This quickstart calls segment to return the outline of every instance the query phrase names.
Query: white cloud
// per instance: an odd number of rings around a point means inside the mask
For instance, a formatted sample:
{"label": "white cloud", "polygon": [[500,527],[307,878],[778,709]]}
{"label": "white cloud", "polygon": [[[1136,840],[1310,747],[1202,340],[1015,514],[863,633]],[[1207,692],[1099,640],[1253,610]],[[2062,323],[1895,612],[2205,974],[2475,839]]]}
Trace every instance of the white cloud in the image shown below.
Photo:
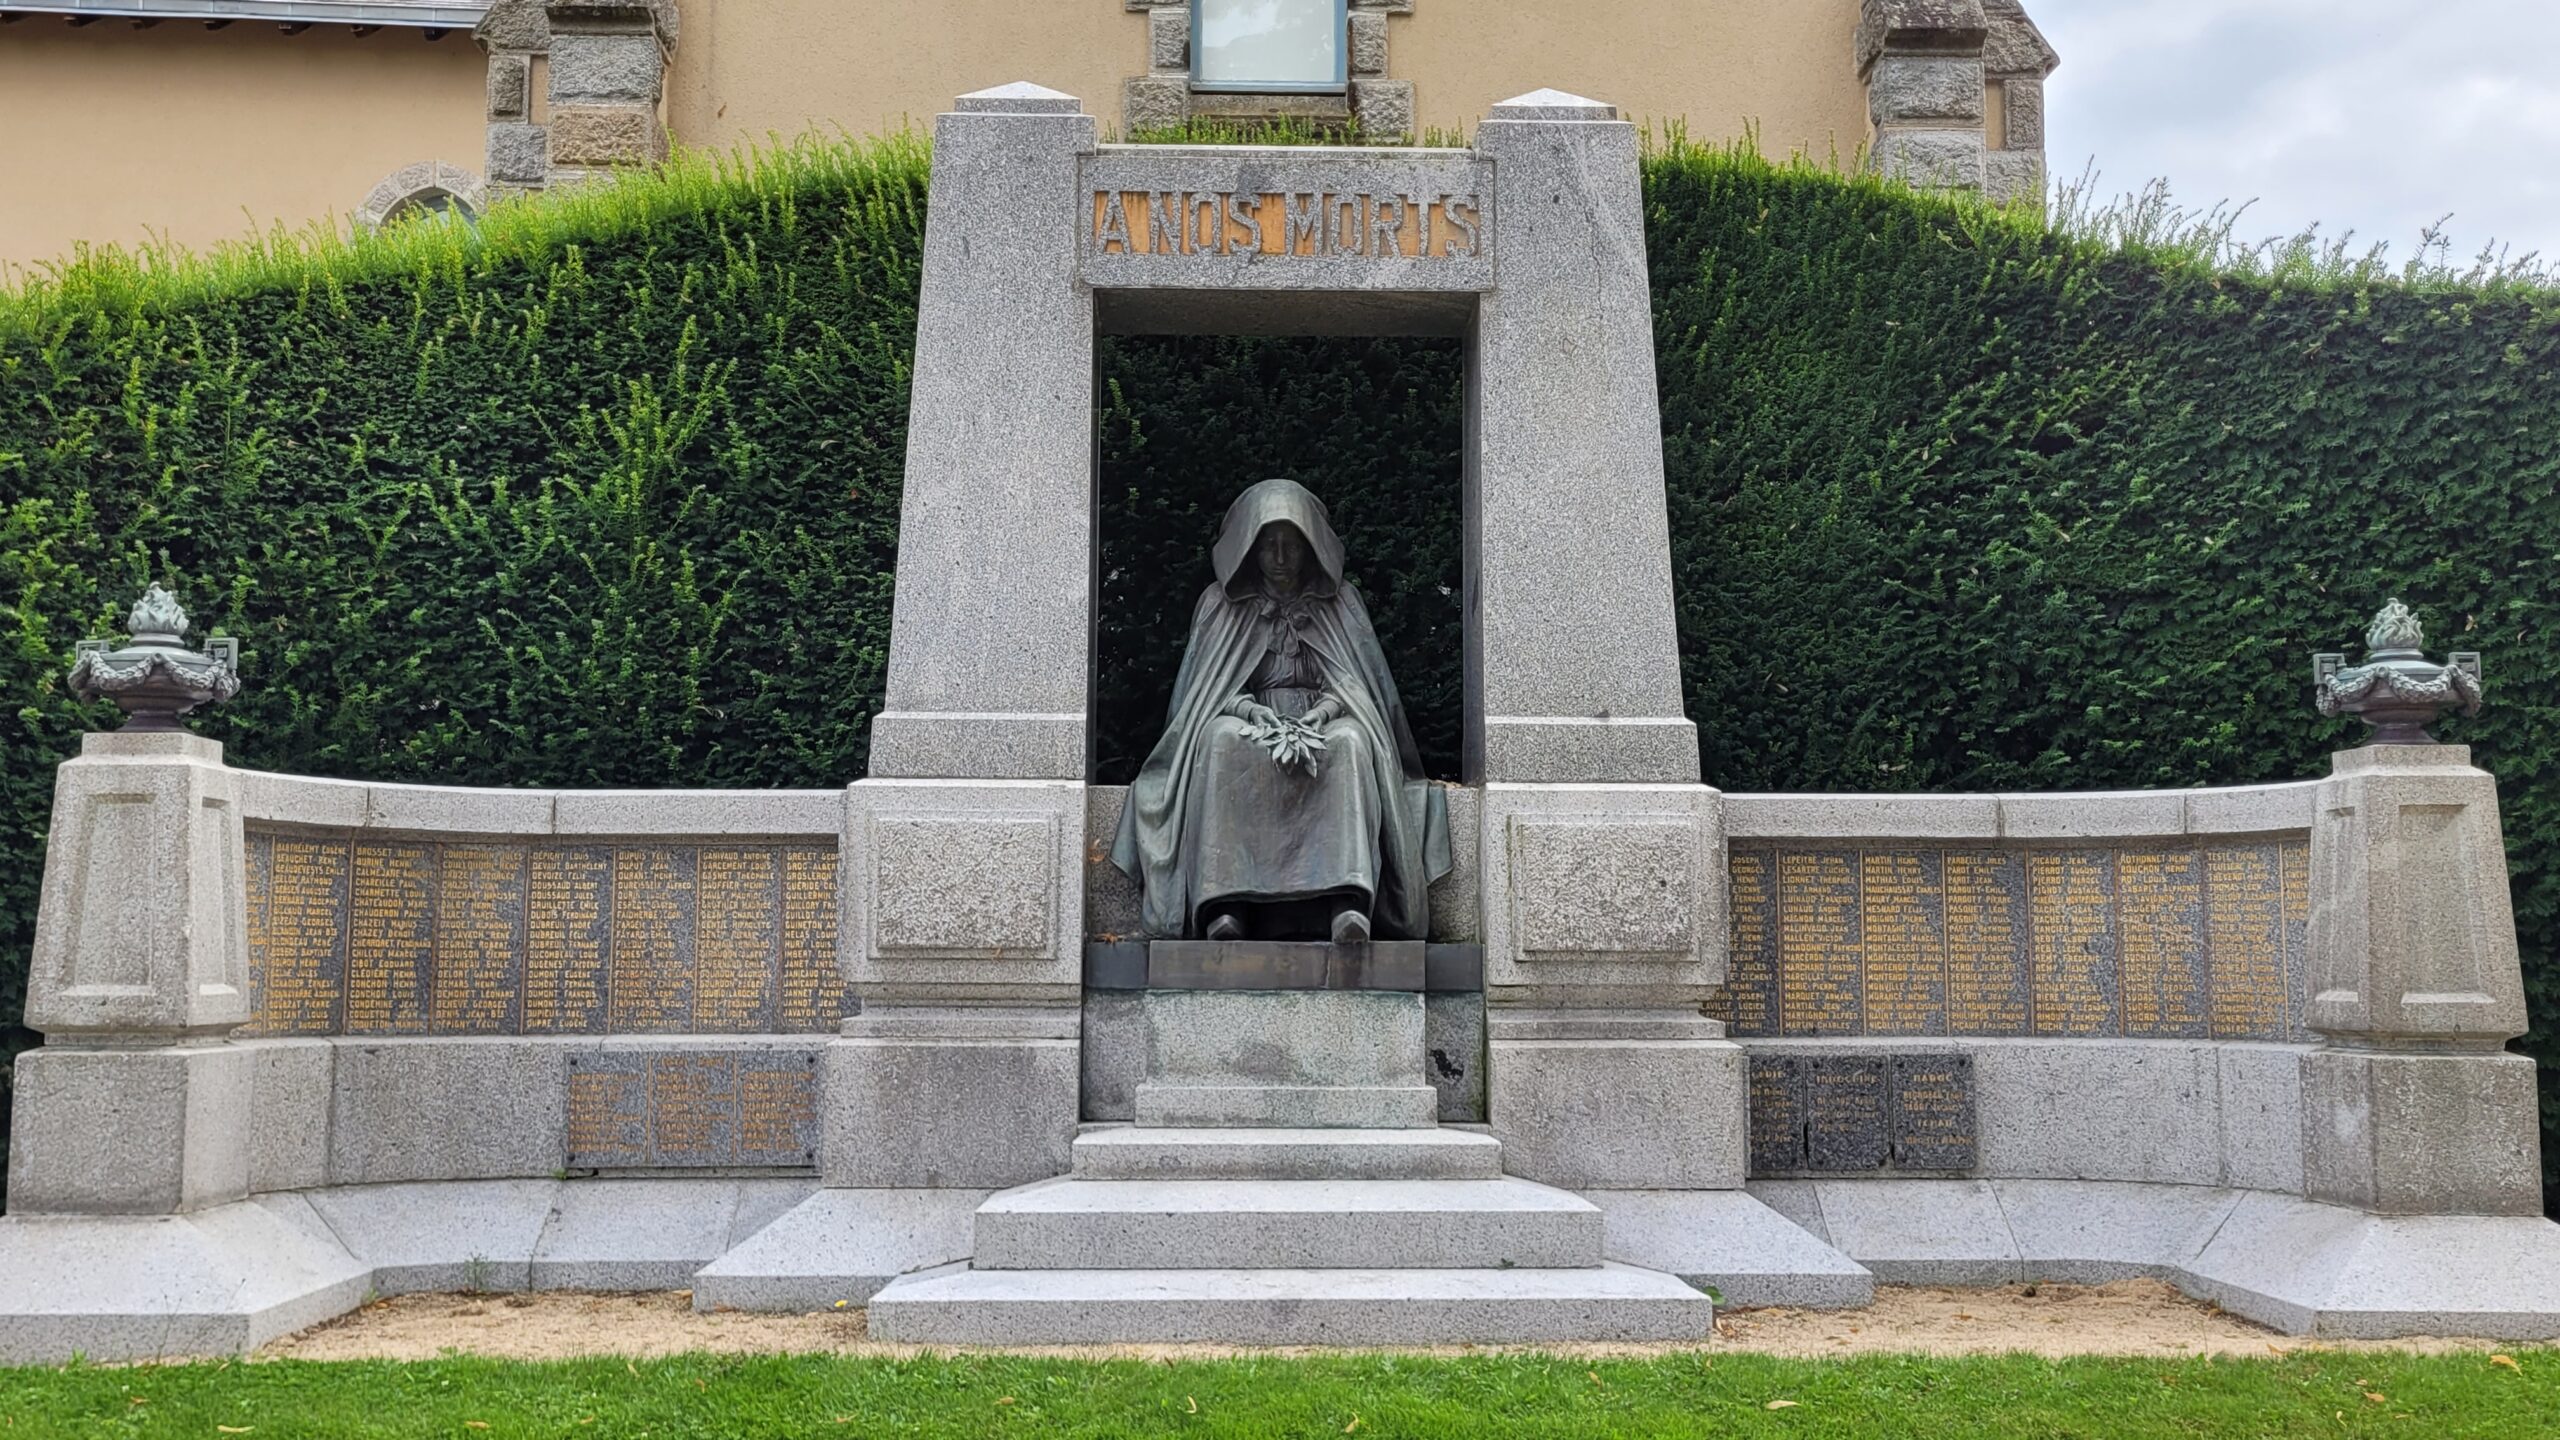
{"label": "white cloud", "polygon": [[2560,5],[2551,0],[2439,0],[2424,8],[2386,0],[2029,0],[2030,10],[2064,59],[2048,90],[2048,159],[2066,180],[2094,161],[2104,190],[2125,192],[2158,177],[2189,207],[2255,201],[2240,229],[2248,237],[2289,234],[2317,222],[2323,233],[2386,241],[2405,257],[2423,229],[2449,213],[2456,254],[2465,259],[2490,239],[2560,260],[2560,66]]}

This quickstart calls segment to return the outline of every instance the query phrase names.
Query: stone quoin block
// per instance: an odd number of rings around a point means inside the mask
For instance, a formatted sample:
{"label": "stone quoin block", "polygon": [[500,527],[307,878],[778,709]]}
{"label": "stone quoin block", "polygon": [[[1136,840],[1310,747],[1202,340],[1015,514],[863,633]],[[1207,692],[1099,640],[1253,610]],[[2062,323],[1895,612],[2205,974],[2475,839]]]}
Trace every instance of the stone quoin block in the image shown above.
{"label": "stone quoin block", "polygon": [[487,114],[490,119],[524,119],[528,113],[530,89],[529,84],[530,58],[522,54],[494,54],[490,57],[487,78]]}
{"label": "stone quoin block", "polygon": [[486,171],[491,182],[524,185],[541,185],[548,172],[548,142],[545,127],[523,122],[492,123],[487,130]]}
{"label": "stone quoin block", "polygon": [[1378,76],[1386,73],[1388,42],[1386,14],[1381,11],[1353,11],[1348,18],[1349,72],[1358,76]]}
{"label": "stone quoin block", "polygon": [[1189,12],[1187,6],[1165,6],[1148,11],[1150,59],[1150,68],[1156,72],[1187,75],[1189,64]]}
{"label": "stone quoin block", "polygon": [[652,110],[624,107],[581,105],[556,108],[549,123],[550,162],[555,165],[596,167],[650,163],[664,157],[664,135]]}
{"label": "stone quoin block", "polygon": [[1962,122],[1979,127],[1985,116],[1986,82],[1978,57],[1888,55],[1879,60],[1869,75],[1868,94],[1871,119],[1879,128],[1913,122]]}
{"label": "stone quoin block", "polygon": [[637,34],[583,34],[554,36],[549,53],[549,102],[554,106],[618,102],[653,106],[660,97],[665,58],[654,33]]}

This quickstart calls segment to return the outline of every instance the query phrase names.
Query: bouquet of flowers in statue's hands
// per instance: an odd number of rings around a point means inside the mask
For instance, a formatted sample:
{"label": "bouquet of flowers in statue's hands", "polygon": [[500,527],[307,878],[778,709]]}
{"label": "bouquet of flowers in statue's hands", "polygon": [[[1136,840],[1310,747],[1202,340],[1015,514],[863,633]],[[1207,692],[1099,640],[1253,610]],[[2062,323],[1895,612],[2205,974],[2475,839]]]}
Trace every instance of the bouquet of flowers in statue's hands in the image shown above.
{"label": "bouquet of flowers in statue's hands", "polygon": [[1267,707],[1256,707],[1257,711],[1248,722],[1250,736],[1279,766],[1303,768],[1311,777],[1318,772],[1322,755],[1327,747],[1316,726],[1306,720],[1289,717]]}

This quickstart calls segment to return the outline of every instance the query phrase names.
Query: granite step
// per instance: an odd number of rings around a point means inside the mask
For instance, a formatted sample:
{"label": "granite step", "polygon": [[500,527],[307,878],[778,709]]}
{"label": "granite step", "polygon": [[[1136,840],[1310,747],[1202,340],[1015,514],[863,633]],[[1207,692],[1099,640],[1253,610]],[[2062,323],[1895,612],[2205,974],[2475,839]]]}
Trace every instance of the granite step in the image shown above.
{"label": "granite step", "polygon": [[1209,1269],[997,1271],[956,1266],[900,1277],[871,1298],[868,1329],[873,1339],[908,1343],[1007,1346],[1119,1343],[1364,1346],[1702,1340],[1712,1335],[1713,1307],[1707,1296],[1668,1274],[1608,1263],[1587,1269]]}
{"label": "granite step", "polygon": [[1189,1084],[1147,1080],[1135,1087],[1134,1112],[1138,1125],[1152,1127],[1227,1127],[1413,1129],[1434,1124],[1439,1108],[1438,1090],[1429,1085],[1384,1085]]}
{"label": "granite step", "polygon": [[1193,1128],[1116,1126],[1086,1130],[1072,1142],[1073,1170],[1079,1177],[1100,1180],[1192,1179],[1365,1180],[1495,1179],[1500,1176],[1501,1145],[1488,1134],[1434,1127],[1405,1129]]}
{"label": "granite step", "polygon": [[1070,1176],[1016,1188],[991,1197],[976,1213],[973,1265],[984,1270],[1302,1268],[1596,1268],[1604,1259],[1603,1214],[1596,1206],[1569,1192],[1515,1178],[1456,1180],[1099,1180]]}

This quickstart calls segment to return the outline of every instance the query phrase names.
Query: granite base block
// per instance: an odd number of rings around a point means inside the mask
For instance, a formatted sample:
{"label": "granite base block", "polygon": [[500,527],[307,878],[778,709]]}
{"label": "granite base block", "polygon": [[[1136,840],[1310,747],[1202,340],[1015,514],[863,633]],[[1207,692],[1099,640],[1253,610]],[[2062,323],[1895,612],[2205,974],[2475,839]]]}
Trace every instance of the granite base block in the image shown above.
{"label": "granite base block", "polygon": [[244,1201],[180,1216],[0,1218],[0,1364],[61,1364],[80,1356],[98,1362],[235,1354],[343,1313],[363,1302],[370,1272],[304,1214],[285,1213],[302,1203],[289,1198],[279,1205]]}
{"label": "granite base block", "polygon": [[1075,1039],[870,1036],[841,1038],[828,1046],[822,1105],[822,1173],[828,1186],[859,1188],[1002,1188],[1065,1173],[1079,1119],[1080,1044]]}
{"label": "granite base block", "polygon": [[1608,1259],[1671,1274],[1716,1296],[1723,1306],[1860,1307],[1873,1303],[1875,1279],[1871,1272],[1751,1194],[1735,1191],[1587,1191],[1583,1196],[1604,1213]]}
{"label": "granite base block", "polygon": [[2462,1335],[2514,1340],[2560,1339],[2560,1224],[2535,1216],[2377,1216],[2282,1196],[2243,1194],[2210,1244],[2186,1268],[2181,1287],[2251,1319],[2291,1333],[2360,1339],[2385,1339],[2421,1335]]}
{"label": "granite base block", "polygon": [[164,1214],[209,1208],[242,1200],[249,1192],[254,1055],[247,1048],[215,1044],[168,1048],[83,1050],[49,1046],[26,1052],[16,1062],[8,1191],[11,1213],[79,1215]]}
{"label": "granite base block", "polygon": [[1602,1215],[1593,1205],[1568,1192],[1512,1178],[1460,1180],[1098,1180],[1068,1177],[995,1195],[978,1213],[972,1265],[979,1270],[1147,1270],[1295,1268],[1407,1269],[1566,1268],[1595,1266],[1602,1259]]}
{"label": "granite base block", "polygon": [[691,1282],[696,1310],[731,1309],[764,1312],[804,1312],[865,1303],[882,1287],[902,1275],[947,1264],[967,1256],[972,1248],[972,1217],[991,1192],[977,1189],[820,1189],[697,1271]]}
{"label": "granite base block", "polygon": [[1494,1135],[1503,1142],[1507,1172],[1571,1189],[1739,1189],[1746,1173],[1746,1062],[1739,1046],[1721,1040],[1510,1040],[1497,1035],[1489,1044],[1488,1116]]}

